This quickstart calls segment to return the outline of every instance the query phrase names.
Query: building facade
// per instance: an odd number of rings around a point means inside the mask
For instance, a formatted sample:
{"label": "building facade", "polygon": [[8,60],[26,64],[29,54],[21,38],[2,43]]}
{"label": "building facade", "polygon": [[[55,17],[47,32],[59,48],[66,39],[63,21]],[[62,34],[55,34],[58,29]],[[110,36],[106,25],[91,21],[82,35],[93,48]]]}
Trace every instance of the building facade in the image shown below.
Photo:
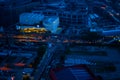
{"label": "building facade", "polygon": [[43,6],[37,7],[34,11],[33,9],[33,13],[40,13],[45,15],[46,16],[59,16],[60,18],[60,24],[61,26],[70,27],[74,27],[79,28],[87,26],[88,22],[88,8],[85,2],[80,2],[82,3],[77,4],[77,2],[73,2],[75,3],[66,3],[64,4],[64,8],[61,8],[62,3],[58,5],[56,6],[58,7],[54,6]]}

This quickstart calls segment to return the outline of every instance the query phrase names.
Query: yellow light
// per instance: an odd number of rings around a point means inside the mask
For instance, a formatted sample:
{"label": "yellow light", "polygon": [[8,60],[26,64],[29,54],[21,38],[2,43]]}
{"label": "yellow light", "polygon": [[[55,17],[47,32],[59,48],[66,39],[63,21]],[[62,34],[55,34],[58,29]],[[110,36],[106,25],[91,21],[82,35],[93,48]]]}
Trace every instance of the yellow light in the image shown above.
{"label": "yellow light", "polygon": [[20,31],[22,32],[31,33],[32,32],[39,33],[43,33],[47,31],[45,28],[38,28],[32,27],[34,28],[25,28],[22,30]]}

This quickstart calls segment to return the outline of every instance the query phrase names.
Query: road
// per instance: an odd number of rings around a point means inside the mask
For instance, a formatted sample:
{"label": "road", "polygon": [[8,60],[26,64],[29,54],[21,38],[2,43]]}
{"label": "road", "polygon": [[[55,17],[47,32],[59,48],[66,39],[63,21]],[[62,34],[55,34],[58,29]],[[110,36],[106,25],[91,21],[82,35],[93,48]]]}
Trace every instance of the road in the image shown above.
{"label": "road", "polygon": [[47,50],[39,64],[37,69],[36,70],[36,71],[34,75],[35,80],[40,80],[41,77],[43,72],[50,62],[52,58],[52,57],[54,54],[56,50],[57,46],[53,46],[53,47],[47,49]]}

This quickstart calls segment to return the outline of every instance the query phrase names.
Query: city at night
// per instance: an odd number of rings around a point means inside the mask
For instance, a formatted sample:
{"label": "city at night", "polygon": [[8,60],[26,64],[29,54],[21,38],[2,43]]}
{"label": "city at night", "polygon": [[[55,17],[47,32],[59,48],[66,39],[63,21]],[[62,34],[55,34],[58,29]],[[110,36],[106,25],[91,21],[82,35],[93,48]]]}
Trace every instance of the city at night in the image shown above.
{"label": "city at night", "polygon": [[0,0],[0,80],[120,80],[120,22],[120,0]]}

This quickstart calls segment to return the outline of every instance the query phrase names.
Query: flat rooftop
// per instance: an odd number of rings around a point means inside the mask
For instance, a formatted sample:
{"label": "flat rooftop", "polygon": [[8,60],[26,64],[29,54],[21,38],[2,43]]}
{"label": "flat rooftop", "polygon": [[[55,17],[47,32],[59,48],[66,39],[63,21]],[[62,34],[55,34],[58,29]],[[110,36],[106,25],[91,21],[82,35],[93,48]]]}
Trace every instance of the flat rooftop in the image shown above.
{"label": "flat rooftop", "polygon": [[94,76],[90,70],[88,69],[86,65],[78,65],[74,66],[71,66],[59,68],[53,69],[51,70],[50,75],[52,79],[53,80],[96,80],[95,76]]}

